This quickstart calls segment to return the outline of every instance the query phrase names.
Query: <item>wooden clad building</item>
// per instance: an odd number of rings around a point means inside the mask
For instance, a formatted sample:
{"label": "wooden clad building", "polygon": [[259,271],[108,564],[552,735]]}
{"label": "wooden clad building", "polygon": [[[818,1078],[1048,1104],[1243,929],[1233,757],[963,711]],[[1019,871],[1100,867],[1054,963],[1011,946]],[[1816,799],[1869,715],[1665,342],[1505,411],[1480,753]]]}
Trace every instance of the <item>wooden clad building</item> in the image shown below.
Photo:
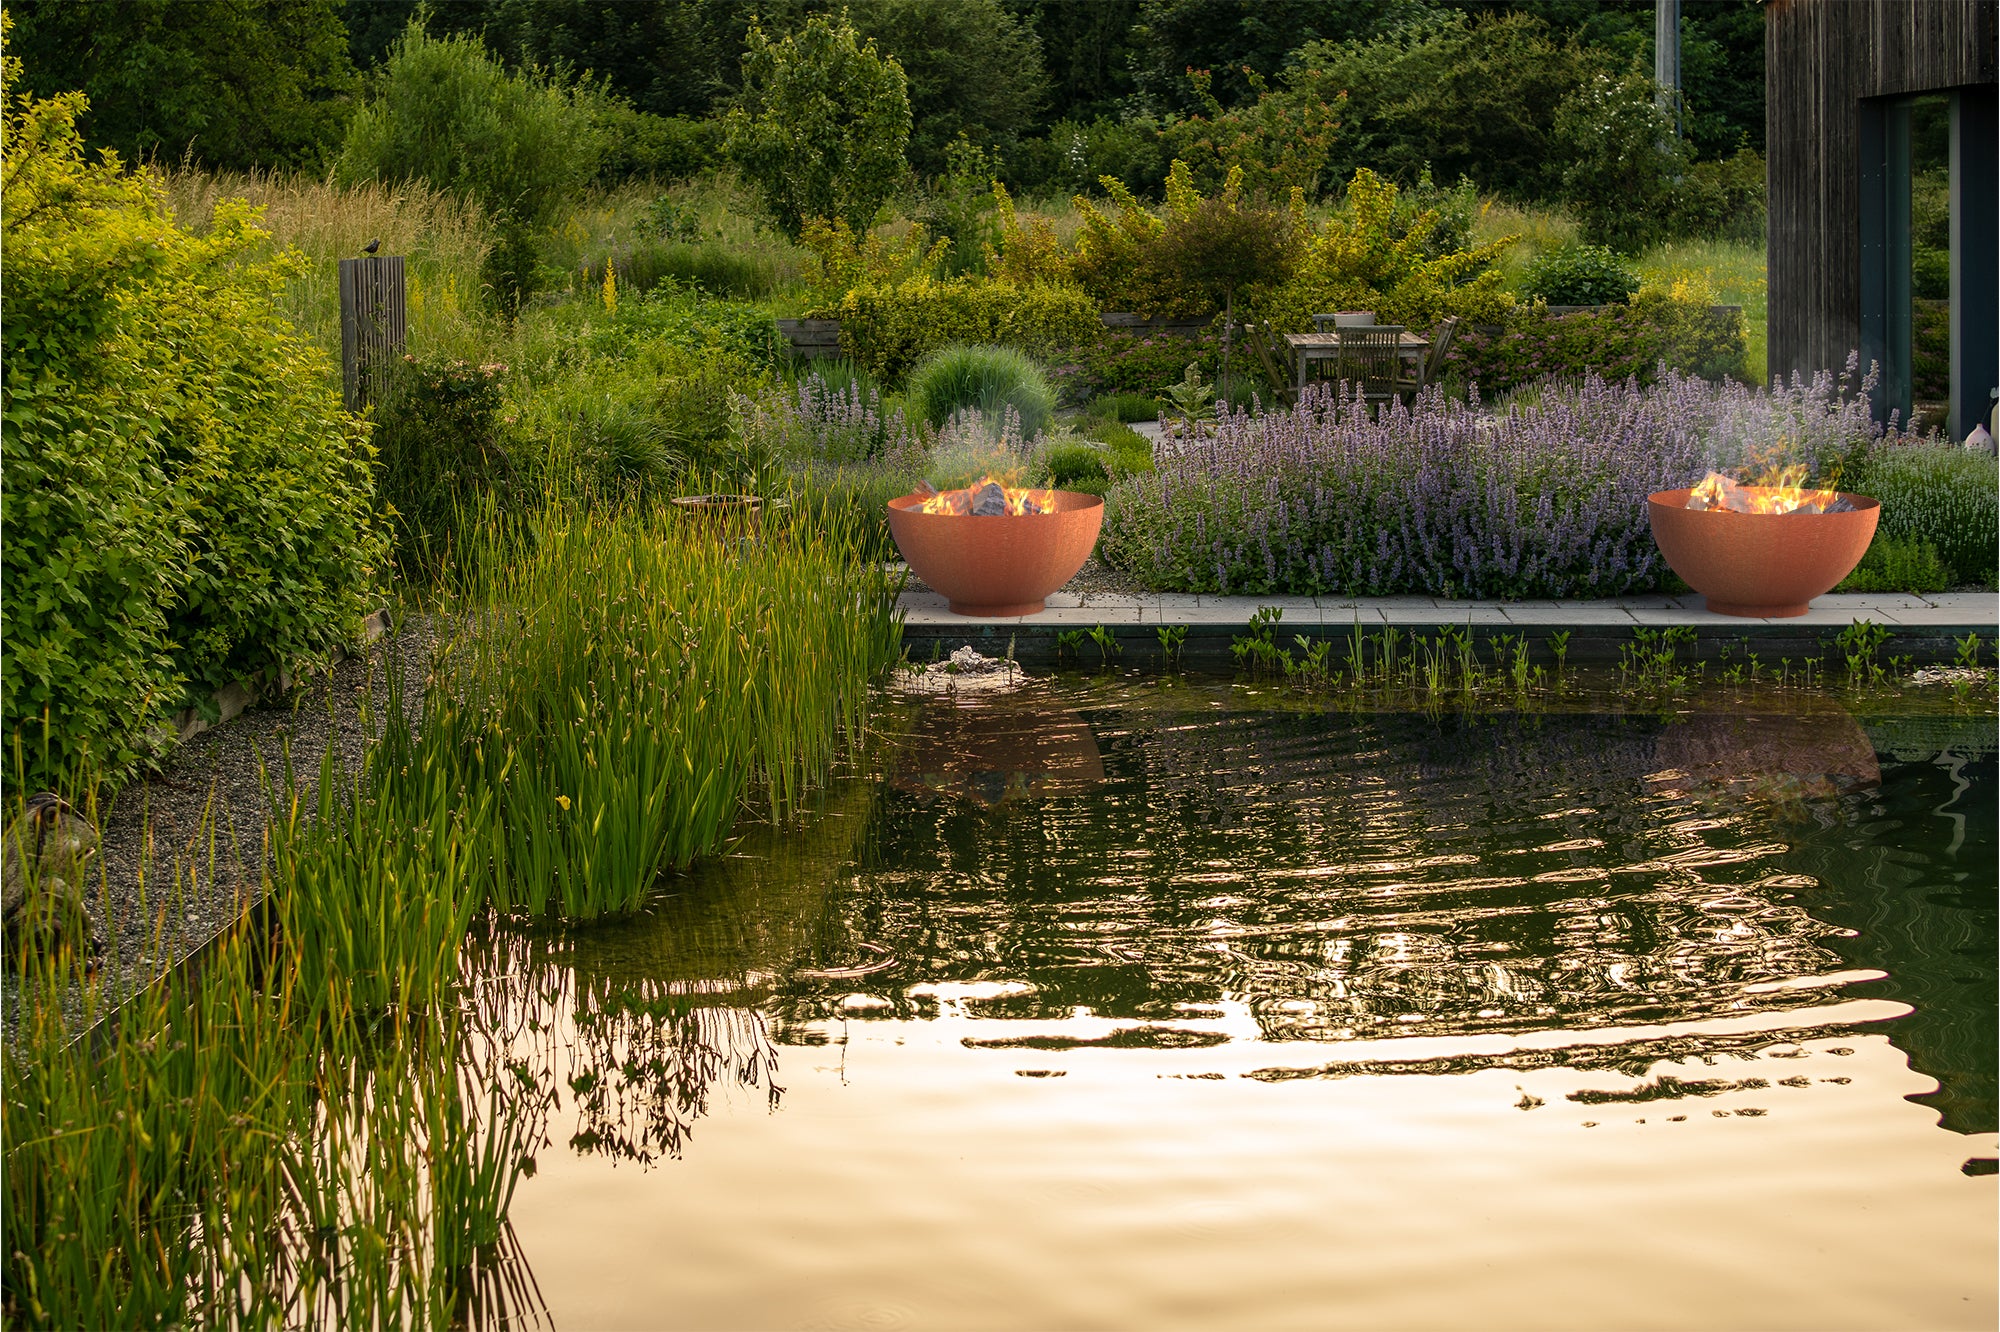
{"label": "wooden clad building", "polygon": [[1942,407],[1944,300],[1937,299],[1946,280],[1941,252],[1912,237],[1912,184],[1935,186],[1949,163],[1949,428],[1957,439],[1989,416],[2000,371],[2000,132],[1996,132],[1996,78],[2000,78],[2000,0],[1770,0],[1766,11],[1769,365],[1772,375],[1840,368],[1852,351],[1883,368],[1877,407],[1904,413],[1930,399],[1932,424]]}

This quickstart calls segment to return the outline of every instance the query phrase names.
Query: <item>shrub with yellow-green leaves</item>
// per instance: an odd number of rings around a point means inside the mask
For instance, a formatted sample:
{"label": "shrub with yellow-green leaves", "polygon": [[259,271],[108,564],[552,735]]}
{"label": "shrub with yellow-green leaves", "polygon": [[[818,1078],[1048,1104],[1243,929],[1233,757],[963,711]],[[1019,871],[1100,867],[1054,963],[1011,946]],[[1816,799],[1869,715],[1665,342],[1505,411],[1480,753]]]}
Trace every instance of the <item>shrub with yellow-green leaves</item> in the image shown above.
{"label": "shrub with yellow-green leaves", "polygon": [[150,173],[127,174],[111,154],[89,162],[74,124],[85,105],[79,94],[38,101],[20,92],[18,61],[7,60],[4,120],[7,316],[4,326],[4,571],[4,726],[28,784],[65,787],[81,773],[115,779],[143,757],[149,731],[165,715],[233,680],[321,653],[357,630],[388,553],[372,499],[367,425],[343,410],[331,369],[284,317],[279,302],[297,259],[255,260],[265,238],[246,204],[221,204],[204,236],[177,228]]}
{"label": "shrub with yellow-green leaves", "polygon": [[872,374],[886,379],[900,376],[930,351],[952,343],[1005,345],[1045,357],[1057,349],[1094,340],[1102,331],[1095,300],[1077,287],[962,278],[946,280],[921,275],[890,285],[864,287],[849,291],[838,308],[843,352]]}
{"label": "shrub with yellow-green leaves", "polygon": [[1354,309],[1374,310],[1380,323],[1427,330],[1451,314],[1473,323],[1497,323],[1514,304],[1495,265],[1507,239],[1427,257],[1426,244],[1439,221],[1435,213],[1422,214],[1397,235],[1396,219],[1397,187],[1363,168],[1354,174],[1342,212],[1308,233],[1293,278],[1259,304],[1262,317],[1281,331],[1299,332],[1309,330],[1313,313]]}

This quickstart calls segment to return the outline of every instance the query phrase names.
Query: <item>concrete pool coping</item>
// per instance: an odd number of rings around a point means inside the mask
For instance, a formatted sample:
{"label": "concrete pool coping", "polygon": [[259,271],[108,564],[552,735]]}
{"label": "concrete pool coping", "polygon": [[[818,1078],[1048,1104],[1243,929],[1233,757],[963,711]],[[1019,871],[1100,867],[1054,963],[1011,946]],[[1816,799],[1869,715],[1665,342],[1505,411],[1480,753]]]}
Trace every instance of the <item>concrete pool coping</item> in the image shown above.
{"label": "concrete pool coping", "polygon": [[1882,655],[1909,655],[1924,664],[1953,658],[1956,641],[1976,632],[1983,642],[1982,660],[1989,662],[2000,627],[2000,594],[1989,592],[1919,594],[1831,594],[1815,599],[1807,616],[1784,619],[1751,619],[1709,613],[1698,594],[1659,594],[1603,600],[1468,601],[1416,596],[1374,598],[1356,597],[1221,596],[1168,593],[1058,592],[1037,615],[988,619],[954,615],[941,595],[927,590],[906,592],[898,600],[905,617],[904,639],[912,660],[968,645],[990,656],[1012,655],[1025,663],[1055,661],[1062,649],[1058,636],[1103,627],[1127,648],[1137,643],[1159,651],[1161,628],[1185,627],[1183,656],[1195,660],[1227,656],[1231,639],[1246,632],[1261,607],[1283,611],[1276,628],[1280,643],[1298,634],[1317,637],[1386,631],[1433,633],[1449,626],[1467,629],[1478,639],[1521,634],[1541,656],[1551,635],[1567,634],[1571,661],[1615,660],[1637,631],[1684,626],[1695,631],[1689,655],[1705,659],[1740,650],[1805,656],[1833,652],[1838,632],[1861,620],[1879,624],[1891,634]]}

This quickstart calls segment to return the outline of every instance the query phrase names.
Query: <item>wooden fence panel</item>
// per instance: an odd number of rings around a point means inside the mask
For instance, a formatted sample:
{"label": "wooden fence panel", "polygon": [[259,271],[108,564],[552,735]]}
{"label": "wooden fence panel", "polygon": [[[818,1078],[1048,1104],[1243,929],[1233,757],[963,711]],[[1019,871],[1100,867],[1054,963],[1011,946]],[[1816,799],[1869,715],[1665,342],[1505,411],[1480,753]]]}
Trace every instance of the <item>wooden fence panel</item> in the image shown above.
{"label": "wooden fence panel", "polygon": [[344,399],[348,410],[358,412],[379,397],[387,372],[406,345],[406,297],[404,257],[377,255],[339,261],[339,284]]}

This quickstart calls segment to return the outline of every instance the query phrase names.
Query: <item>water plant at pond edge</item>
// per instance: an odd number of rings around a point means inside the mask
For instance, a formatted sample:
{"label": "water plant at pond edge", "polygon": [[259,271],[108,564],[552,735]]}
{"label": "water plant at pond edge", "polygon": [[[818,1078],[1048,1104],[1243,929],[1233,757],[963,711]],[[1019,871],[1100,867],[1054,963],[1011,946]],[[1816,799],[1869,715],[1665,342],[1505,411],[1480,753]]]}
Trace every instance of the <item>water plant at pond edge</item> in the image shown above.
{"label": "water plant at pond edge", "polygon": [[[388,1025],[355,1008],[345,987],[326,988],[296,964],[307,941],[242,929],[215,943],[200,958],[112,1010],[118,995],[97,979],[82,987],[80,1023],[62,1019],[68,975],[43,968],[24,977],[25,1017],[17,1040],[4,1048],[6,1315],[10,1324],[57,1327],[224,1326],[455,1326],[470,1306],[519,1303],[505,1208],[543,1130],[547,1091],[505,1064],[505,1043],[446,1003],[403,1006]],[[394,811],[375,800],[373,816],[389,824]]]}
{"label": "water plant at pond edge", "polygon": [[1256,675],[1276,676],[1294,687],[1345,694],[1351,703],[1405,701],[1427,710],[1450,699],[1466,705],[1503,699],[1520,702],[1549,689],[1562,690],[1568,631],[1553,635],[1547,645],[1557,664],[1554,674],[1533,661],[1526,635],[1498,634],[1485,640],[1486,657],[1467,626],[1443,626],[1436,634],[1408,633],[1394,626],[1365,633],[1358,620],[1346,636],[1313,638],[1295,634],[1292,648],[1276,642],[1283,608],[1263,605],[1253,614],[1247,632],[1232,639],[1232,652],[1240,666]]}
{"label": "water plant at pond edge", "polygon": [[856,536],[836,526],[807,542],[776,534],[740,544],[688,529],[655,506],[609,511],[546,513],[501,539],[468,594],[468,630],[447,648],[438,671],[443,690],[466,703],[427,720],[449,730],[467,763],[466,782],[493,790],[498,805],[490,891],[497,907],[586,917],[636,907],[661,871],[718,849],[748,798],[776,820],[789,817],[804,790],[828,771],[844,745],[860,737],[867,683],[894,658],[900,635],[891,574],[855,556]]}

